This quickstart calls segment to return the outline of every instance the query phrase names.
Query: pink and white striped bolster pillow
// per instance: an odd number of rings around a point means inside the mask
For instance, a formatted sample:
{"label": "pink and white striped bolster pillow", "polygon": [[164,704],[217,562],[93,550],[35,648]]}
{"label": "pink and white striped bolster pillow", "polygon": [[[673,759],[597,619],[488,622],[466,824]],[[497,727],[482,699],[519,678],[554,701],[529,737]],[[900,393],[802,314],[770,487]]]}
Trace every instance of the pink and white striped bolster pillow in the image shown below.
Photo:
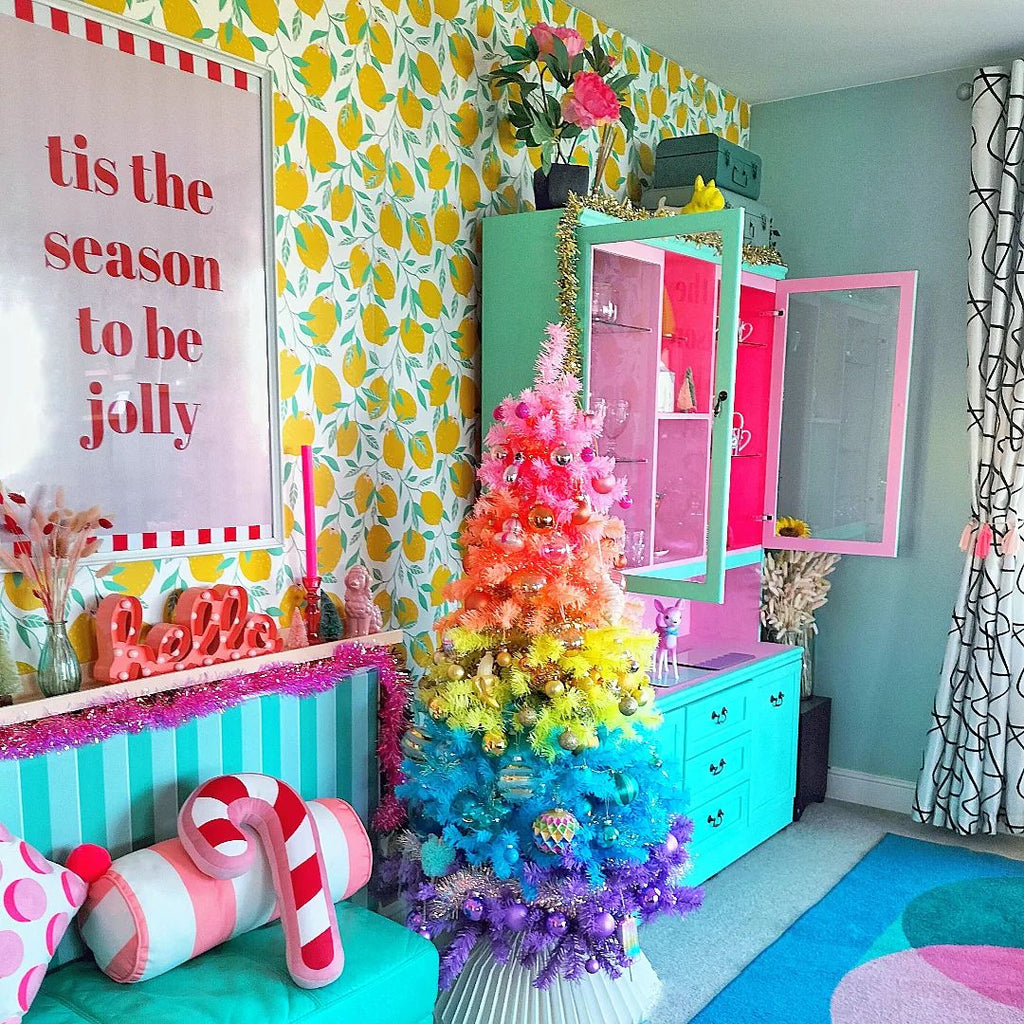
{"label": "pink and white striped bolster pillow", "polygon": [[[115,981],[129,983],[153,978],[236,936],[280,917],[268,856],[259,844],[250,868],[243,874],[229,879],[216,879],[201,871],[177,838],[123,856],[92,886],[78,920],[82,936],[101,969]],[[343,800],[326,798],[307,802],[318,833],[332,901],[337,902],[354,894],[368,882],[372,866],[372,850],[369,838],[356,812]]]}

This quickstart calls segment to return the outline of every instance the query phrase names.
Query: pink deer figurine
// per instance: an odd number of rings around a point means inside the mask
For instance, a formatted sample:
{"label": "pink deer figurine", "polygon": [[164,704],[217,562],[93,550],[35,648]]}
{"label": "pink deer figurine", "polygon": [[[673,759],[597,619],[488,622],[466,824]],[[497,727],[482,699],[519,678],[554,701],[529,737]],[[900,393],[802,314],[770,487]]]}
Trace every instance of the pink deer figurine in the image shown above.
{"label": "pink deer figurine", "polygon": [[657,612],[655,623],[659,641],[654,656],[653,674],[660,677],[666,674],[670,663],[675,680],[679,679],[678,666],[675,656],[679,638],[684,609],[683,599],[679,599],[672,605],[666,605],[658,600],[654,601]]}

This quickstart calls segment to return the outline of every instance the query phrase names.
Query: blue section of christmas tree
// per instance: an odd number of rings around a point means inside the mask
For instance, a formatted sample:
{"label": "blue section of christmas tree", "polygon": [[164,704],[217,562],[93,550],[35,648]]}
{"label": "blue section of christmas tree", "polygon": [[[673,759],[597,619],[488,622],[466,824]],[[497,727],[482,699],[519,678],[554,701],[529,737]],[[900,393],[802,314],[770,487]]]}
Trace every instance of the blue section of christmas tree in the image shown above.
{"label": "blue section of christmas tree", "polygon": [[578,407],[579,381],[561,372],[566,332],[553,325],[539,360],[535,387],[498,405],[478,477],[485,488],[461,531],[464,573],[444,595],[458,607],[437,624],[442,637],[431,669],[420,684],[414,724],[403,739],[405,782],[397,791],[409,810],[409,828],[396,839],[397,854],[387,866],[408,905],[408,926],[428,938],[446,937],[441,959],[441,988],[450,987],[478,941],[487,941],[502,964],[512,957],[536,972],[535,985],[545,989],[558,975],[572,980],[604,970],[616,978],[637,954],[636,925],[662,913],[684,914],[700,905],[702,892],[685,884],[692,824],[683,816],[682,798],[651,737],[660,722],[647,670],[656,643],[623,591],[622,521],[607,514],[614,502],[630,507],[625,484],[613,475],[614,461],[597,453],[601,422]]}

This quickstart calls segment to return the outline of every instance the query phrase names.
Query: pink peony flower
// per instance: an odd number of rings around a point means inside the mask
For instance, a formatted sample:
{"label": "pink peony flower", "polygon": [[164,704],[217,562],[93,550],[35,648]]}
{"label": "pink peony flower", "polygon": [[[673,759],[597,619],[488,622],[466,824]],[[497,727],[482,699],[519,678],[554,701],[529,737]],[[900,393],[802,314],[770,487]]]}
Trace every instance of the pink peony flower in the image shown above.
{"label": "pink peony flower", "polygon": [[554,46],[553,41],[555,37],[559,38],[565,46],[570,59],[581,53],[584,47],[584,40],[577,30],[565,27],[554,27],[545,23],[539,23],[532,28],[531,34],[538,44],[541,55],[548,55],[554,53]]}
{"label": "pink peony flower", "polygon": [[620,114],[620,103],[614,92],[596,72],[580,72],[575,77],[573,86],[562,100],[562,113],[566,121],[576,124],[585,129],[618,121]]}

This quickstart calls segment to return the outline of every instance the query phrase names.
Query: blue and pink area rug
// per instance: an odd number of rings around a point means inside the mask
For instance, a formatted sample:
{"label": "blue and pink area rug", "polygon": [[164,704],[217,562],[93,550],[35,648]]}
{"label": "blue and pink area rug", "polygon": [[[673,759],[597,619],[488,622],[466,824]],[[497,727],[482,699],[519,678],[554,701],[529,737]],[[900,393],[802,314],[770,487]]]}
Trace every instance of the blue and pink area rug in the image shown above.
{"label": "blue and pink area rug", "polygon": [[887,834],[822,900],[791,926],[693,1019],[693,1024],[1015,1024],[1024,1024],[1024,862]]}

